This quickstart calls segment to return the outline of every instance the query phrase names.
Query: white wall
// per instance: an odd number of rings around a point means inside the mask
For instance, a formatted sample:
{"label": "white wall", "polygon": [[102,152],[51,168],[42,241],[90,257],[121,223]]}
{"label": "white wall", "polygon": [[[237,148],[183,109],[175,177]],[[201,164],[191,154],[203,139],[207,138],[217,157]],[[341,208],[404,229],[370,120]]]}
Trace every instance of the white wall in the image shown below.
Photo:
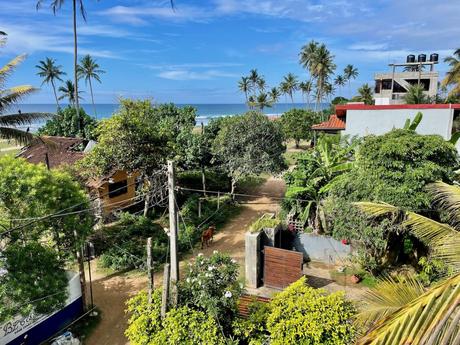
{"label": "white wall", "polygon": [[371,134],[381,135],[395,128],[402,128],[407,118],[413,119],[419,110],[423,114],[423,118],[417,129],[417,133],[422,134],[436,134],[441,135],[444,139],[449,140],[451,136],[451,131],[453,119],[453,109],[386,109],[384,110],[347,110],[346,121],[346,128],[343,134],[353,136],[363,136]]}

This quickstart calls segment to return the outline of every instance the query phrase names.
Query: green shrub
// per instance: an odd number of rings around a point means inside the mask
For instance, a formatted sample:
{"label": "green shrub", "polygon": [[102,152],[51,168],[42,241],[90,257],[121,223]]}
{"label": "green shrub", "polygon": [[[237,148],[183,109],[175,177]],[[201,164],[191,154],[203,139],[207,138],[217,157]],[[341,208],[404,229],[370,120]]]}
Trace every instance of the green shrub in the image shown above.
{"label": "green shrub", "polygon": [[255,300],[248,305],[248,316],[246,319],[238,318],[233,322],[233,333],[242,343],[254,345],[264,344],[269,336],[266,325],[266,322],[270,311],[269,304]]}
{"label": "green shrub", "polygon": [[267,328],[270,333],[271,345],[298,344],[321,345],[339,345],[352,343],[356,331],[350,319],[355,315],[355,310],[351,303],[345,300],[343,292],[338,292],[327,295],[323,289],[315,289],[307,286],[305,277],[303,277],[282,292],[276,295],[270,303],[270,313],[267,320]]}
{"label": "green shrub", "polygon": [[162,227],[146,217],[133,215],[128,213],[124,213],[116,224],[104,227],[96,234],[91,238],[99,255],[101,253],[99,264],[103,267],[118,270],[127,269],[142,266],[146,261],[146,239],[152,236],[152,256],[155,261],[163,261],[167,251],[168,242],[168,238]]}
{"label": "green shrub", "polygon": [[242,289],[237,280],[238,276],[239,267],[235,260],[224,254],[215,251],[210,257],[206,257],[199,253],[194,262],[190,262],[186,269],[185,278],[179,282],[180,299],[181,305],[188,305],[196,309],[205,311],[219,320],[226,333],[230,330],[231,323],[237,312],[237,303],[241,293]]}
{"label": "green shrub", "polygon": [[452,274],[452,268],[447,265],[441,260],[432,258],[422,257],[418,263],[420,267],[420,271],[417,275],[417,277],[426,287]]}
{"label": "green shrub", "polygon": [[253,223],[252,224],[249,229],[251,233],[255,233],[260,231],[265,228],[274,228],[280,224],[280,220],[275,218],[269,218],[261,217]]}
{"label": "green shrub", "polygon": [[[206,180],[206,189],[213,191],[230,191],[230,181],[226,174],[222,172],[212,170],[208,170],[205,172]],[[202,178],[201,171],[197,170],[189,170],[178,173],[178,184],[183,187],[201,190],[203,188],[202,183]]]}

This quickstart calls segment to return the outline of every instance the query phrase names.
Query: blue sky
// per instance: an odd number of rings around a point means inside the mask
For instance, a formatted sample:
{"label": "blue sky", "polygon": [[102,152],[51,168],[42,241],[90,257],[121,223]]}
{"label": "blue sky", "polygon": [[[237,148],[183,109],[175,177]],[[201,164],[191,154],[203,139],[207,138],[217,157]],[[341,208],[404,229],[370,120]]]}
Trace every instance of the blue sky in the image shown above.
{"label": "blue sky", "polygon": [[[308,76],[298,63],[298,54],[302,45],[313,39],[326,43],[334,55],[339,74],[347,63],[351,63],[359,69],[360,76],[351,85],[352,94],[362,83],[372,82],[374,72],[388,70],[387,63],[402,61],[408,53],[437,53],[444,57],[460,46],[460,26],[458,20],[460,1],[386,0],[176,0],[173,12],[167,0],[84,0],[88,18],[86,23],[79,17],[80,53],[93,55],[106,72],[102,78],[103,83],[95,85],[95,97],[97,103],[115,103],[118,97],[148,97],[160,102],[195,103],[241,103],[244,97],[237,91],[237,80],[252,68],[257,68],[266,79],[269,86],[276,86],[285,74],[292,72],[306,80]],[[41,86],[34,67],[38,61],[48,56],[58,60],[70,77],[72,72],[72,43],[71,0],[66,0],[61,11],[54,16],[46,0],[41,10],[36,11],[34,0],[0,0],[0,29],[9,33],[8,45],[0,50],[0,65],[20,53],[28,53],[28,58],[9,81],[9,85],[26,84]],[[53,103],[53,97],[50,88],[44,84],[41,91],[27,99],[27,103]],[[441,63],[437,69],[443,74],[447,67]],[[350,92],[347,86],[342,92],[347,97]]]}

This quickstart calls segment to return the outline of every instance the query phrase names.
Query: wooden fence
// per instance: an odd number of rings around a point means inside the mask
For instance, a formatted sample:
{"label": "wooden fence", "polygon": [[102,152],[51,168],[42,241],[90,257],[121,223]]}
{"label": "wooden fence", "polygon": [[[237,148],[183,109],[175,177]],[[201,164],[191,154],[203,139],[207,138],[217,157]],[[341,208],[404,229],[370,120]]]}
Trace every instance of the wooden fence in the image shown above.
{"label": "wooden fence", "polygon": [[302,276],[303,254],[299,252],[266,246],[264,249],[264,285],[268,287],[282,289],[296,281]]}

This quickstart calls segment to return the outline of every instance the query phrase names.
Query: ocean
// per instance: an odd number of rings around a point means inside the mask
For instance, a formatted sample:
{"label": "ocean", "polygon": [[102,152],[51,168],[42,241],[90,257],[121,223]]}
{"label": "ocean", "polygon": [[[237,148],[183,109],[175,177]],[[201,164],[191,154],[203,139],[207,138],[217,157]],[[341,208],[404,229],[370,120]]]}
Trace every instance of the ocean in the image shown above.
{"label": "ocean", "polygon": [[[246,104],[175,104],[180,107],[187,106],[194,106],[197,110],[197,117],[196,121],[198,125],[202,123],[206,125],[211,118],[241,114],[249,110]],[[56,104],[21,104],[17,105],[16,109],[12,108],[10,112],[20,110],[23,112],[45,112],[56,113]],[[272,107],[264,109],[264,113],[268,115],[279,115],[293,108],[307,108],[307,103],[279,103]],[[119,104],[96,104],[97,119],[109,118],[118,108]],[[81,104],[81,105],[89,115],[94,116],[94,110],[92,104]],[[32,131],[37,129],[41,124],[38,123],[31,126]],[[315,105],[310,103],[308,108],[313,109]],[[322,104],[320,108],[325,108],[327,104]]]}

